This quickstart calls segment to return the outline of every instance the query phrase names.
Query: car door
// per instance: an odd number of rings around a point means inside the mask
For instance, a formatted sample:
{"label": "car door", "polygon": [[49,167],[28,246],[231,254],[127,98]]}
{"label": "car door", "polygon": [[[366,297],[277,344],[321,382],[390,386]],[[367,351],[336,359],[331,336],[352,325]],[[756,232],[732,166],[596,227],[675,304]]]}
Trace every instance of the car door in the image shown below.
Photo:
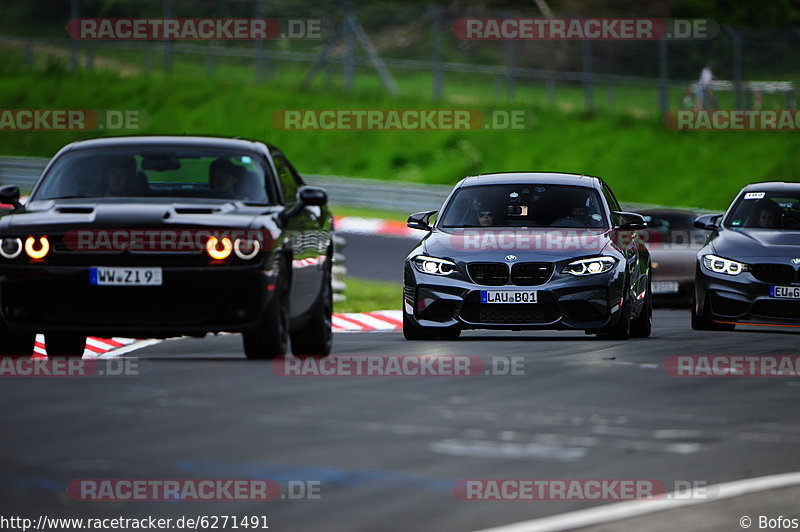
{"label": "car door", "polygon": [[[642,238],[638,232],[633,231],[624,233],[617,238],[618,244],[626,258],[628,265],[628,270],[632,292],[634,292],[628,295],[632,297],[631,301],[635,302],[638,295],[643,293],[647,288],[647,279],[646,275],[648,270],[649,254]],[[621,211],[622,209],[615,196],[607,184],[602,183],[602,191],[612,211]],[[616,224],[621,222],[618,215],[612,215],[612,221]]]}
{"label": "car door", "polygon": [[[292,253],[292,284],[290,292],[291,316],[296,317],[308,311],[313,304],[321,287],[323,270],[321,264],[326,259],[320,252],[320,229],[322,208],[314,206],[306,206],[288,220],[285,230]],[[282,191],[283,199],[287,210],[291,209],[298,201],[297,194],[299,189],[303,184],[302,180],[284,155],[278,151],[273,151],[271,155]]]}

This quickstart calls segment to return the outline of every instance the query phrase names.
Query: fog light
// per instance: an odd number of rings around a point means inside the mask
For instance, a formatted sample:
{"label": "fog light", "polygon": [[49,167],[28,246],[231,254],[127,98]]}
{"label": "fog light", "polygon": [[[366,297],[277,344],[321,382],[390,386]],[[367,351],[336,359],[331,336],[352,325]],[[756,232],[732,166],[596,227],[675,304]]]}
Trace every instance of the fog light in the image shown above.
{"label": "fog light", "polygon": [[36,240],[33,236],[29,236],[25,242],[25,250],[28,256],[33,259],[42,259],[47,255],[50,249],[49,241],[45,235],[39,238],[38,245]]}

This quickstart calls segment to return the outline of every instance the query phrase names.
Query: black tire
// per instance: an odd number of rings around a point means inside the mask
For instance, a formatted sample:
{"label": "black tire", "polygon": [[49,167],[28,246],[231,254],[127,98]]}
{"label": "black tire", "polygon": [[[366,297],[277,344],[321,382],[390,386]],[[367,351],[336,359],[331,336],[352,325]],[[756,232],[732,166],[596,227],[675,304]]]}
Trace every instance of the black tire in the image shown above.
{"label": "black tire", "polygon": [[245,356],[249,359],[272,359],[286,355],[289,343],[289,287],[282,273],[276,282],[275,291],[259,324],[253,328],[242,333],[243,345]]}
{"label": "black tire", "polygon": [[32,356],[35,342],[35,332],[17,331],[10,330],[0,319],[0,356],[21,357]]}
{"label": "black tire", "polygon": [[58,357],[81,358],[84,352],[86,344],[86,336],[74,333],[51,333],[45,335],[45,347],[48,357]]}
{"label": "black tire", "polygon": [[645,338],[650,336],[652,331],[652,311],[653,305],[650,279],[648,279],[647,293],[638,317],[631,322],[630,327],[630,336],[636,338]]}
{"label": "black tire", "polygon": [[450,328],[446,329],[440,328],[424,327],[416,324],[410,321],[404,311],[403,316],[403,334],[405,339],[410,341],[431,340],[438,338],[447,339],[454,339],[459,337],[461,333],[460,328]]}
{"label": "black tire", "polygon": [[[696,305],[692,305],[691,310],[691,326],[693,330],[700,331],[731,331],[735,330],[735,324],[723,324],[717,323],[704,316],[698,316],[696,312]],[[708,309],[708,300],[707,298],[705,304]]]}
{"label": "black tire", "polygon": [[626,340],[631,336],[630,304],[627,298],[623,303],[617,323],[609,329],[605,329],[597,332],[597,337],[602,339],[619,340]]}
{"label": "black tire", "polygon": [[321,358],[326,357],[330,354],[332,346],[332,316],[333,304],[331,284],[331,270],[329,266],[323,281],[323,285],[311,310],[312,314],[307,323],[300,329],[291,333],[291,348],[293,356],[302,357],[316,357]]}

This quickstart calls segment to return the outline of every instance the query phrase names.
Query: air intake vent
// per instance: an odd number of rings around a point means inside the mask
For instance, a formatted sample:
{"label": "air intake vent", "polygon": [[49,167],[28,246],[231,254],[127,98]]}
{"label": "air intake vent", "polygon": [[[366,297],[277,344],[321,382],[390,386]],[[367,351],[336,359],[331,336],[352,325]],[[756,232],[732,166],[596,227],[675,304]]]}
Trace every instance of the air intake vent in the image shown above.
{"label": "air intake vent", "polygon": [[176,213],[181,214],[212,214],[220,211],[220,209],[211,207],[176,207],[175,209]]}
{"label": "air intake vent", "polygon": [[90,214],[94,212],[94,208],[89,206],[66,206],[64,207],[59,207],[57,210],[58,213],[71,214]]}

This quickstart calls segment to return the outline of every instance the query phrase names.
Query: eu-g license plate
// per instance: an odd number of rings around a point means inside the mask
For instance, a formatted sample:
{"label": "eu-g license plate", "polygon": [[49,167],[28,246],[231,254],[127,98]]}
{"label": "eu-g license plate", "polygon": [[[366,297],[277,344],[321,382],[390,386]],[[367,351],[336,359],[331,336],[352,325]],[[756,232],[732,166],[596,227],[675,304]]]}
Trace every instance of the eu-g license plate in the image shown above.
{"label": "eu-g license plate", "polygon": [[481,303],[490,304],[526,304],[537,303],[538,300],[537,291],[533,290],[481,290]]}
{"label": "eu-g license plate", "polygon": [[770,296],[775,298],[800,299],[800,287],[782,286],[770,286]]}

